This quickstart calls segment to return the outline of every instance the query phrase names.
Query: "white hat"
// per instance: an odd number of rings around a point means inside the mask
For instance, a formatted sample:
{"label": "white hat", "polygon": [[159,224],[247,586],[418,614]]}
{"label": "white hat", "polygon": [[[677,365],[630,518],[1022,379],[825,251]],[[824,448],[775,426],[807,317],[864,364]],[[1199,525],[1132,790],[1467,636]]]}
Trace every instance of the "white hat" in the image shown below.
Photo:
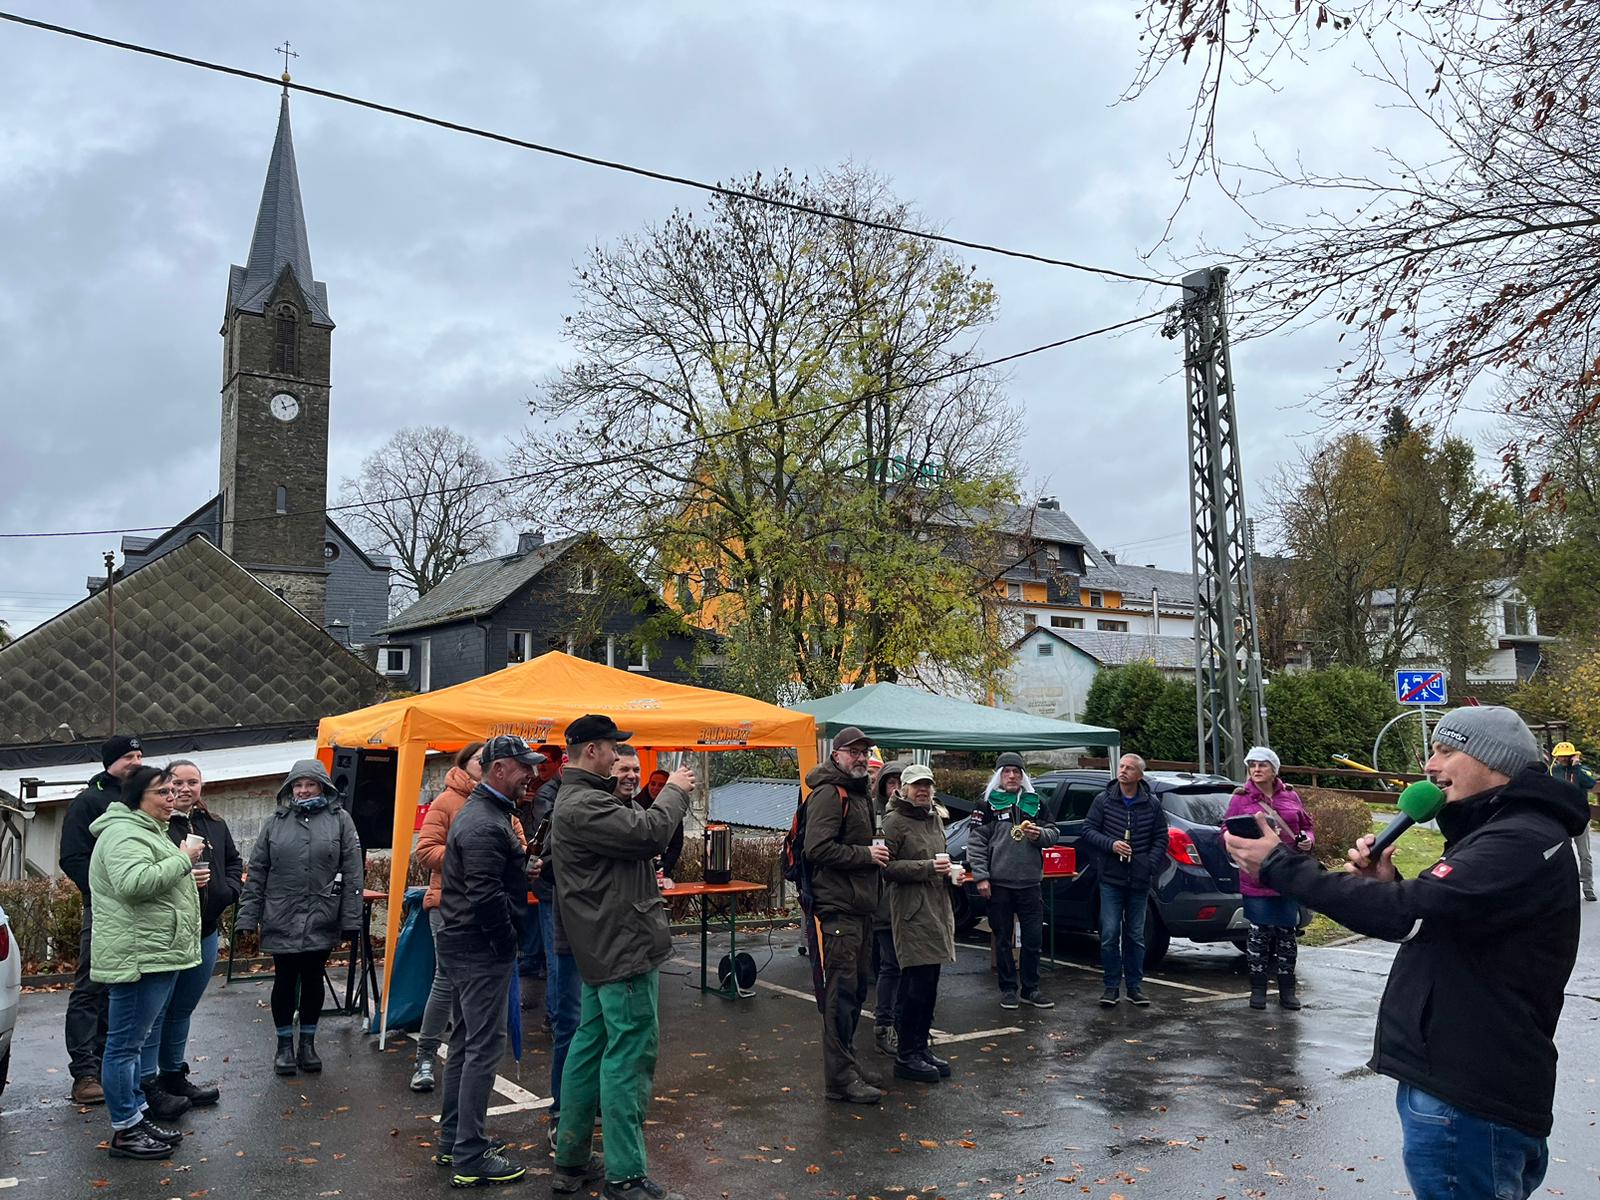
{"label": "white hat", "polygon": [[1276,774],[1281,768],[1281,763],[1278,754],[1267,746],[1257,746],[1252,748],[1246,753],[1245,760],[1246,764],[1261,762],[1269,763]]}

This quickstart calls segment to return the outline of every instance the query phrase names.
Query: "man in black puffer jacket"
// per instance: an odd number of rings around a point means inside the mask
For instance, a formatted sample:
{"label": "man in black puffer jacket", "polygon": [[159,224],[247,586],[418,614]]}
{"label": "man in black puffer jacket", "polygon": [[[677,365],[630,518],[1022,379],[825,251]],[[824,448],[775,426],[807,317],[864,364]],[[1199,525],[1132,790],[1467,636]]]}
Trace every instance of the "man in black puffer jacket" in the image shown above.
{"label": "man in black puffer jacket", "polygon": [[1437,820],[1446,842],[1442,859],[1412,880],[1398,878],[1390,848],[1374,863],[1369,834],[1349,852],[1354,874],[1324,873],[1310,857],[1288,851],[1267,833],[1257,841],[1226,836],[1227,851],[1245,869],[1284,895],[1293,896],[1359,933],[1400,942],[1379,1012],[1372,1069],[1396,1079],[1407,1175],[1419,1200],[1459,1196],[1527,1197],[1541,1183],[1547,1166],[1557,1059],[1554,1035],[1578,947],[1580,919],[1576,864],[1567,844],[1587,821],[1587,805],[1577,790],[1544,774],[1537,742],[1514,711],[1484,706],[1456,709],[1435,728],[1427,773],[1443,790],[1447,801]]}
{"label": "man in black puffer jacket", "polygon": [[1119,988],[1125,979],[1129,1001],[1141,1007],[1149,1003],[1142,990],[1145,943],[1144,928],[1151,890],[1164,863],[1167,850],[1167,822],[1164,810],[1144,779],[1145,760],[1135,754],[1121,756],[1116,776],[1093,802],[1086,818],[1082,838],[1097,854],[1100,899],[1099,918],[1104,991],[1099,1003],[1107,1008],[1119,1002]]}

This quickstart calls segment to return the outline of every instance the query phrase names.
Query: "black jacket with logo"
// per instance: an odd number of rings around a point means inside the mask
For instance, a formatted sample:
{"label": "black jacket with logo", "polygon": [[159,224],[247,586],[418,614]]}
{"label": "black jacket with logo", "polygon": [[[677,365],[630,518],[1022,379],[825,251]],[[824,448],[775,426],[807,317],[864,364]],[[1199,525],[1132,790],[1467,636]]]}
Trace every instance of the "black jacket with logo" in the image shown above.
{"label": "black jacket with logo", "polygon": [[75,883],[86,902],[90,897],[89,866],[96,839],[90,831],[91,824],[104,814],[110,802],[121,799],[120,780],[103,771],[91,779],[88,784],[69,804],[62,826],[59,861],[62,871]]}
{"label": "black jacket with logo", "polygon": [[188,816],[176,813],[169,820],[169,834],[176,845],[182,845],[185,838],[191,833],[200,835],[206,841],[205,860],[211,867],[210,881],[201,892],[201,936],[205,937],[217,931],[221,915],[240,898],[243,888],[243,861],[226,823],[197,803]]}
{"label": "black jacket with logo", "polygon": [[1383,882],[1356,875],[1323,872],[1311,857],[1279,848],[1264,863],[1261,880],[1360,933],[1401,943],[1380,1007],[1371,1068],[1471,1113],[1543,1138],[1551,1131],[1557,1057],[1554,1035],[1579,943],[1580,915],[1576,863],[1568,842],[1587,822],[1587,806],[1577,790],[1532,767],[1498,790],[1445,806],[1437,820],[1445,838],[1444,856],[1415,879]]}

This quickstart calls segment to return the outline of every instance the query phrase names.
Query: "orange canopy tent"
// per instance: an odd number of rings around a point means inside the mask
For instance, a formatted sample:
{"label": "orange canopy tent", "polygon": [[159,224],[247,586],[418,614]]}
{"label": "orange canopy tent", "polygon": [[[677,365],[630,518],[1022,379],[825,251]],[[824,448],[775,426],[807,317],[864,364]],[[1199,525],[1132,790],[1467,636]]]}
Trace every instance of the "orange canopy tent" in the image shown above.
{"label": "orange canopy tent", "polygon": [[[818,745],[815,718],[739,695],[662,681],[643,674],[615,669],[555,652],[446,689],[371,706],[319,722],[318,754],[331,768],[333,747],[397,749],[396,797],[387,923],[387,947],[395,947],[427,752],[455,752],[469,743],[501,734],[519,734],[532,744],[562,741],[567,724],[586,713],[604,713],[635,734],[631,742],[643,751],[711,751],[792,746],[797,751],[801,778],[817,763]],[[386,953],[382,991],[383,1024],[386,1028],[393,956]]]}

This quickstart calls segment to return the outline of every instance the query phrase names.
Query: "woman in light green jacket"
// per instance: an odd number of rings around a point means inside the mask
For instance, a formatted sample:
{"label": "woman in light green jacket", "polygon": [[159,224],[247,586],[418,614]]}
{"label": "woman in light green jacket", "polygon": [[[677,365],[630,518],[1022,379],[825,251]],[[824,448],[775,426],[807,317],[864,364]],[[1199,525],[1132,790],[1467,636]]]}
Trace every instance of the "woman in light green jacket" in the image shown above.
{"label": "woman in light green jacket", "polygon": [[167,836],[172,804],[169,773],[152,767],[139,767],[122,783],[122,800],[114,802],[89,827],[96,840],[90,863],[92,915],[91,979],[109,985],[108,1029],[100,1076],[114,1130],[108,1147],[111,1157],[168,1158],[183,1134],[150,1121],[140,1079],[141,1052],[146,1042],[159,1039],[160,1018],[170,998],[178,973],[200,962],[200,903],[193,874],[202,846],[178,847]]}

